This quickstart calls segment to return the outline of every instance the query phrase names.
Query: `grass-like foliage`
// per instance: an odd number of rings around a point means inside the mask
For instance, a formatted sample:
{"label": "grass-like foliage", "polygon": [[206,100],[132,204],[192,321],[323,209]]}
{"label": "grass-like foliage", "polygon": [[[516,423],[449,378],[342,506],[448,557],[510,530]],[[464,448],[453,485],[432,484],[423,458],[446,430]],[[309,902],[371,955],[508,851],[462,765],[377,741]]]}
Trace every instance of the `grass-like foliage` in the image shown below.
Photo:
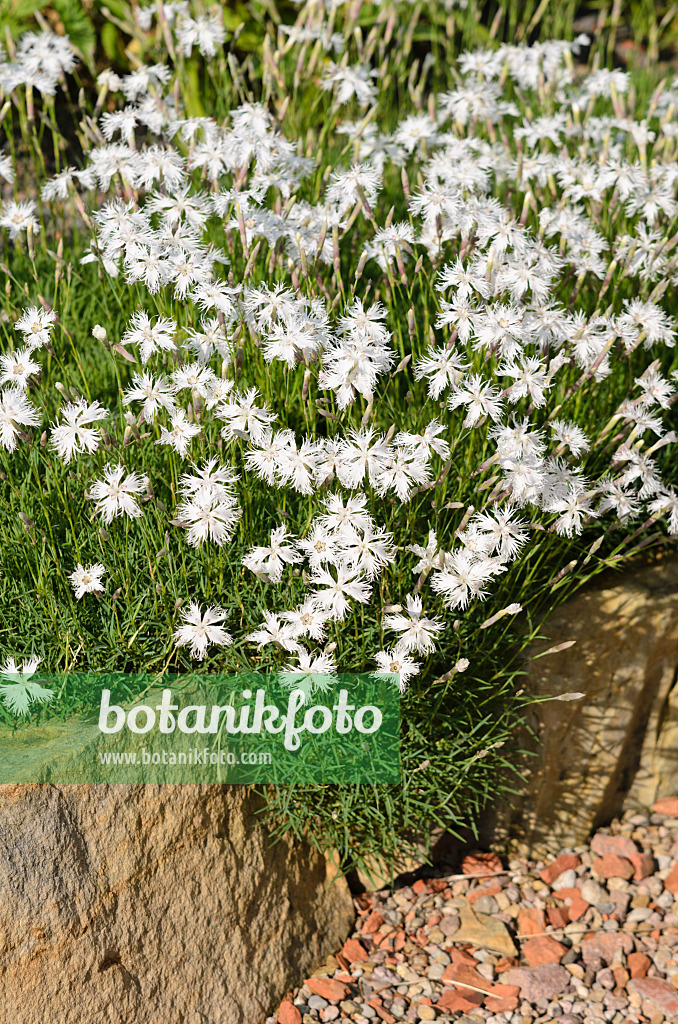
{"label": "grass-like foliage", "polygon": [[524,650],[552,608],[593,576],[678,533],[674,412],[678,360],[674,354],[678,227],[675,159],[678,93],[671,83],[604,69],[583,38],[455,51],[455,32],[416,37],[420,19],[430,25],[441,5],[311,2],[294,8],[286,25],[260,18],[261,44],[240,61],[237,31],[224,29],[220,9],[156,3],[138,12],[146,60],[123,76],[109,69],[88,80],[67,38],[45,32],[17,37],[1,66],[3,290],[0,330],[0,646],[4,660],[1,718],[7,724],[92,709],[99,695],[81,687],[46,693],[35,670],[218,671],[286,671],[312,689],[340,671],[396,673],[402,692],[403,777],[400,786],[281,788],[268,794],[274,822],[340,849],[346,864],[395,847],[434,826],[458,829],[506,785],[513,736],[527,698],[520,689]]}

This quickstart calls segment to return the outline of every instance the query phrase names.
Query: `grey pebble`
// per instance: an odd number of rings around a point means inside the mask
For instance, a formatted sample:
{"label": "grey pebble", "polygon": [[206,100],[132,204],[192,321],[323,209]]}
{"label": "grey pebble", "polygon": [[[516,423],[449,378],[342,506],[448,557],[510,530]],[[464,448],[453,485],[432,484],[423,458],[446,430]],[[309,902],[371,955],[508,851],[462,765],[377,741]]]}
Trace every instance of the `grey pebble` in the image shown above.
{"label": "grey pebble", "polygon": [[308,1005],[311,1009],[320,1010],[325,1008],[328,1006],[328,1002],[323,998],[320,995],[312,994],[308,1000]]}

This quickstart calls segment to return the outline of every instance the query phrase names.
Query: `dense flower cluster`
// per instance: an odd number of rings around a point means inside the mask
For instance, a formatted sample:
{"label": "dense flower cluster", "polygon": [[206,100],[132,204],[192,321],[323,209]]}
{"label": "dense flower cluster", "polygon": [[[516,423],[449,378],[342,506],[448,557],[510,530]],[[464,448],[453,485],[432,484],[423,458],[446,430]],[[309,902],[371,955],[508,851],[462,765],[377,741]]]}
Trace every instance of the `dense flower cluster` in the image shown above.
{"label": "dense flower cluster", "polygon": [[[126,466],[124,453],[109,461],[108,435],[146,451],[159,445],[185,464],[166,523],[192,547],[229,545],[243,517],[243,492],[259,486],[295,496],[307,511],[296,533],[281,521],[265,536],[248,536],[244,583],[264,580],[271,600],[261,622],[245,623],[238,638],[262,650],[272,644],[292,682],[345,669],[340,638],[356,607],[364,604],[385,633],[384,649],[365,652],[375,671],[396,675],[403,689],[459,615],[497,589],[501,576],[549,532],[572,539],[591,525],[661,520],[672,535],[678,533],[678,494],[662,477],[660,451],[677,440],[669,425],[678,371],[669,371],[676,326],[662,298],[678,281],[678,235],[668,233],[676,212],[678,88],[658,90],[643,110],[633,108],[627,73],[600,69],[577,79],[572,61],[586,39],[461,54],[454,89],[434,96],[388,128],[376,67],[339,57],[347,43],[321,5],[308,4],[285,35],[287,51],[323,39],[334,53],[315,74],[337,111],[348,104],[359,119],[340,122],[335,139],[351,155],[336,166],[317,165],[262,102],[244,101],[222,121],[181,110],[171,65],[141,66],[125,77],[104,71],[98,83],[109,99],[81,169],[67,168],[44,184],[41,200],[62,205],[77,197],[91,224],[91,244],[81,263],[96,263],[116,287],[137,288],[143,302],[120,339],[89,325],[126,377],[119,411],[67,391],[48,444],[65,466],[84,462],[93,510],[103,523],[141,517],[158,481]],[[1,357],[0,444],[13,453],[45,419],[31,392],[58,318],[53,310],[30,307],[16,324],[19,340]],[[75,63],[67,42],[46,34],[23,36],[14,59],[0,66],[5,92],[23,85],[48,94]],[[214,58],[225,40],[219,7],[193,19],[185,2],[161,4],[176,52]],[[232,644],[221,609],[192,602],[174,639],[201,660],[211,645]],[[401,525],[408,502],[443,490],[459,517],[441,545],[436,521],[424,546]],[[456,502],[450,470],[462,446],[477,452],[474,505]],[[4,202],[0,222],[12,238],[39,231],[36,201]],[[305,430],[291,428],[284,397],[266,388],[274,363],[284,367],[306,418]],[[70,575],[77,598],[104,591],[102,563]],[[404,564],[413,585],[397,595],[382,585]],[[362,238],[355,264],[346,271],[346,244],[357,230]],[[615,398],[638,353],[647,353],[643,368]],[[400,218],[383,202],[400,180]],[[155,4],[139,10],[140,27],[149,28],[158,12]],[[606,413],[602,423],[586,416],[591,395]],[[404,379],[412,386],[407,400],[392,401]],[[396,318],[398,288],[412,301]],[[311,199],[318,170],[324,171],[319,197]],[[0,172],[12,181],[12,163],[3,157]],[[288,597],[301,581],[304,600]],[[245,270],[233,271],[236,250]]]}

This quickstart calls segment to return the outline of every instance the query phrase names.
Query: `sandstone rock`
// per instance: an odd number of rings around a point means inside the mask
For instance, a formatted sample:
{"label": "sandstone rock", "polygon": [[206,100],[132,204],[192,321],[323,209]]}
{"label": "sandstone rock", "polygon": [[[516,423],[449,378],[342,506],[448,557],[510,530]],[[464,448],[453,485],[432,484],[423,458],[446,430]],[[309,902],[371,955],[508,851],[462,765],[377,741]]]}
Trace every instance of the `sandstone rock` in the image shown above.
{"label": "sandstone rock", "polygon": [[576,922],[585,914],[589,907],[589,903],[583,895],[583,886],[581,890],[577,888],[555,890],[553,894],[556,898],[566,901],[567,914],[570,922]]}
{"label": "sandstone rock", "polygon": [[101,785],[97,786],[9,785],[2,787],[0,809],[0,1019],[17,1024],[81,1024],[86,1021],[116,1024],[209,1020],[211,1024],[247,1024],[267,1017],[295,982],[345,941],[353,920],[352,902],[344,879],[336,879],[326,860],[309,846],[284,839],[273,847],[257,813],[262,802],[246,787]]}
{"label": "sandstone rock", "polygon": [[630,976],[629,971],[619,965],[612,970],[615,987],[623,989],[626,987]]}
{"label": "sandstone rock", "polygon": [[575,645],[543,659],[528,662],[529,672],[522,685],[533,694],[548,697],[574,691],[584,692],[583,699],[570,702],[546,701],[536,705],[529,724],[541,740],[536,756],[525,757],[523,791],[507,805],[497,805],[480,823],[480,841],[488,846],[514,837],[537,858],[583,843],[591,832],[628,809],[662,808],[658,813],[678,813],[678,686],[674,686],[678,643],[678,558],[670,555],[657,563],[610,576],[575,596],[552,615],[542,630],[549,637],[532,651],[533,656],[563,641],[576,641]]}
{"label": "sandstone rock", "polygon": [[386,1024],[396,1024],[396,1019],[383,1005],[382,1001],[378,998],[375,998],[368,1001],[367,1005],[373,1008],[376,1012],[378,1017]]}
{"label": "sandstone rock", "polygon": [[587,879],[581,886],[581,896],[586,902],[598,909],[603,904],[609,901],[610,895],[608,891],[600,885],[591,879]]}
{"label": "sandstone rock", "polygon": [[570,920],[567,907],[561,907],[559,908],[548,908],[546,912],[547,914],[549,925],[556,929],[564,929],[570,922]]}
{"label": "sandstone rock", "polygon": [[444,981],[462,987],[460,988],[480,989],[484,991],[490,991],[492,988],[492,983],[482,976],[478,971],[476,967],[464,962],[452,964],[445,969],[443,976]]}
{"label": "sandstone rock", "polygon": [[[480,913],[494,915],[499,912],[499,905],[494,897],[494,893],[482,893],[478,895],[474,893],[470,893],[468,898],[470,903],[474,906],[476,913]],[[498,888],[496,891],[499,892]]]}
{"label": "sandstone rock", "polygon": [[455,935],[458,931],[460,922],[458,916],[450,914],[445,914],[440,922],[440,930],[445,938],[449,938]]}
{"label": "sandstone rock", "polygon": [[488,915],[480,913],[476,914],[465,898],[458,909],[460,921],[460,925],[454,936],[454,943],[467,943],[476,947],[490,949],[509,956],[515,955],[517,951],[515,944],[505,924],[501,921]]}

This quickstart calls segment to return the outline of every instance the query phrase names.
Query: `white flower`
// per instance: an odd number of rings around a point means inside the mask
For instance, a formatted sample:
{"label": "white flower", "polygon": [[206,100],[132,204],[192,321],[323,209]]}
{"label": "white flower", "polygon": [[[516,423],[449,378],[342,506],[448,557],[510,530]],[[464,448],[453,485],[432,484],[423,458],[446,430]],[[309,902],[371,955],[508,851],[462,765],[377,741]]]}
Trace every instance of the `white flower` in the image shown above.
{"label": "white flower", "polygon": [[258,628],[249,634],[246,639],[256,644],[260,648],[270,643],[274,643],[283,649],[290,652],[299,652],[301,648],[297,640],[299,634],[297,625],[293,623],[281,623],[279,616],[264,611],[264,621]]}
{"label": "white flower", "polygon": [[[202,317],[201,322],[201,331],[194,328],[188,328],[186,347],[190,348],[196,355],[200,362],[206,362],[214,353],[218,353],[223,359],[228,360],[229,352],[224,330],[217,318]],[[212,388],[219,381],[215,380],[212,383]],[[234,387],[233,382],[229,381],[230,388]]]}
{"label": "white flower", "polygon": [[53,690],[43,687],[36,682],[32,682],[30,677],[36,672],[38,666],[43,659],[38,656],[34,656],[29,659],[24,659],[20,670],[17,665],[14,658],[8,657],[4,665],[0,670],[0,697],[7,708],[13,713],[23,715],[27,713],[31,703],[47,703],[53,698]]}
{"label": "white flower", "polygon": [[209,489],[214,495],[220,498],[226,498],[232,494],[232,486],[239,478],[238,474],[229,467],[218,464],[218,457],[213,457],[200,467],[193,465],[194,473],[183,473],[179,481],[179,492],[185,495],[194,495],[205,488]]}
{"label": "white flower", "polygon": [[51,433],[51,446],[67,465],[76,453],[88,452],[90,454],[97,450],[100,442],[100,434],[98,429],[88,426],[94,421],[101,420],[108,415],[107,410],[96,401],[88,405],[83,399],[75,403],[70,403],[62,409],[62,414],[66,422],[53,427]]}
{"label": "white flower", "polygon": [[370,80],[377,75],[377,71],[358,65],[351,67],[341,67],[330,61],[327,66],[321,84],[322,88],[326,90],[333,90],[338,103],[343,104],[348,102],[354,95],[360,106],[366,106],[376,97],[376,89]]}
{"label": "white flower", "polygon": [[395,437],[395,444],[409,449],[426,462],[433,452],[445,460],[449,457],[450,451],[449,443],[439,436],[446,428],[435,419],[430,421],[421,433],[401,432]]}
{"label": "white flower", "polygon": [[322,610],[312,598],[308,598],[294,610],[284,612],[282,617],[293,626],[298,636],[307,635],[316,640],[324,640],[326,633],[326,626],[331,617],[328,612]]}
{"label": "white flower", "polygon": [[123,465],[119,464],[114,468],[108,463],[104,469],[104,479],[94,483],[90,489],[88,497],[96,502],[96,512],[101,515],[106,523],[110,523],[114,518],[123,514],[132,518],[142,516],[142,511],[138,503],[137,495],[146,490],[148,478],[131,471],[123,480],[126,471]]}
{"label": "white flower", "polygon": [[292,431],[278,431],[273,433],[270,428],[264,428],[256,441],[252,441],[251,447],[247,451],[245,455],[245,462],[247,469],[252,470],[258,478],[265,481],[269,486],[273,485],[279,473],[279,468],[285,452],[289,447],[295,443]]}
{"label": "white flower", "polygon": [[390,650],[384,650],[377,653],[374,659],[379,667],[374,673],[375,676],[384,675],[398,676],[398,685],[401,692],[405,691],[408,680],[419,672],[420,665],[402,650],[395,648]]}
{"label": "white flower", "polygon": [[40,421],[40,416],[30,403],[22,390],[15,387],[9,387],[0,391],[0,442],[6,450],[13,451],[17,446],[17,437],[25,435],[21,428],[25,426],[37,426]]}
{"label": "white flower", "polygon": [[242,560],[243,565],[258,575],[265,575],[273,583],[281,582],[284,565],[301,562],[303,558],[296,549],[292,538],[287,536],[287,528],[283,525],[271,531],[270,542],[268,546],[255,546]]}
{"label": "white flower", "polygon": [[161,426],[161,437],[154,443],[170,446],[183,457],[185,457],[192,439],[201,432],[200,426],[189,421],[183,408],[171,412],[171,430]]}
{"label": "white flower", "polygon": [[76,568],[68,577],[75,594],[77,600],[81,599],[85,593],[103,593],[105,588],[100,579],[106,571],[104,566],[100,563],[92,564],[86,567],[79,563]]}
{"label": "white flower", "polygon": [[448,407],[453,410],[461,406],[467,406],[467,414],[463,424],[465,428],[474,426],[482,417],[487,415],[496,423],[501,417],[502,411],[501,392],[489,382],[477,374],[470,374],[464,379],[463,383],[456,387],[448,400]]}
{"label": "white flower", "polygon": [[324,502],[327,512],[320,515],[320,523],[336,535],[346,527],[351,527],[358,531],[363,531],[369,529],[373,522],[370,513],[366,511],[367,499],[365,495],[358,493],[350,496],[345,499],[339,494],[334,494],[328,497]]}
{"label": "white flower", "polygon": [[159,317],[155,324],[151,324],[151,318],[143,311],[135,312],[130,321],[130,326],[123,336],[122,343],[139,345],[142,362],[147,363],[151,356],[157,351],[166,351],[176,348],[174,340],[177,325],[174,321],[168,318]]}
{"label": "white flower", "polygon": [[553,500],[545,505],[545,510],[556,513],[561,513],[556,521],[556,532],[560,535],[572,537],[574,533],[580,534],[582,531],[584,518],[595,518],[599,514],[592,507],[593,496],[582,491],[581,487],[570,485],[565,497]]}
{"label": "white flower", "polygon": [[[614,510],[620,520],[637,517],[641,511],[641,505],[636,496],[635,492],[626,491],[620,482],[607,479],[602,482],[600,489],[603,496],[598,507],[598,513],[602,514],[609,510]],[[650,511],[657,512],[656,501],[649,504]]]}
{"label": "white flower", "polygon": [[366,471],[371,484],[375,485],[380,475],[392,462],[393,453],[391,447],[382,435],[376,433],[372,427],[361,430],[350,430],[347,440],[343,441],[341,447],[342,462],[337,466],[337,475],[344,486],[356,488],[362,485]]}
{"label": "white flower", "polygon": [[31,349],[39,348],[49,341],[50,334],[56,321],[56,314],[54,310],[47,310],[33,306],[23,310],[22,316],[15,324],[15,328],[24,335],[24,339],[27,345]]}
{"label": "white flower", "polygon": [[420,559],[411,571],[415,574],[428,573],[434,568],[441,568],[444,563],[444,554],[439,552],[437,538],[435,531],[430,530],[428,536],[426,547],[414,544],[406,548]]}
{"label": "white flower", "polygon": [[254,403],[259,396],[257,388],[251,388],[243,395],[235,395],[228,401],[218,408],[217,415],[226,422],[222,430],[222,435],[225,439],[234,436],[249,438],[256,443],[263,438],[268,425],[277,418],[275,414],[269,412],[265,407],[259,407]]}
{"label": "white flower", "polygon": [[30,229],[37,234],[41,228],[36,216],[36,205],[31,199],[22,202],[6,201],[0,209],[0,226],[7,228],[11,239],[16,239],[20,231]]}
{"label": "white flower", "polygon": [[350,525],[342,527],[337,534],[337,542],[341,563],[353,572],[364,573],[369,582],[375,579],[381,574],[384,567],[395,559],[392,534],[370,525],[360,532]]}
{"label": "white flower", "polygon": [[141,374],[134,372],[131,385],[126,389],[123,399],[123,404],[127,405],[135,401],[143,402],[143,415],[146,423],[152,423],[158,410],[162,408],[169,410],[173,409],[176,403],[172,386],[167,378],[161,375],[157,379],[145,371]]}
{"label": "white flower", "polygon": [[232,536],[234,529],[242,514],[236,496],[222,487],[214,488],[208,484],[199,488],[186,500],[177,507],[177,518],[188,528],[187,537],[189,544],[196,547],[208,539],[221,546]]}
{"label": "white flower", "polygon": [[67,198],[73,178],[74,167],[68,167],[57,175],[47,180],[41,189],[41,198],[48,202],[54,199],[59,199],[63,200]]}
{"label": "white flower", "polygon": [[11,156],[5,155],[0,156],[0,174],[10,185],[15,181],[15,175]]}
{"label": "white flower", "polygon": [[40,365],[31,358],[32,347],[27,347],[13,353],[0,356],[0,384],[8,384],[27,389],[29,377],[40,372]]}
{"label": "white flower", "polygon": [[335,619],[342,620],[349,609],[351,600],[356,600],[364,604],[369,600],[371,589],[364,579],[363,574],[352,569],[341,567],[336,568],[337,579],[327,569],[317,569],[310,578],[311,583],[316,585],[313,595],[314,600]]}
{"label": "white flower", "polygon": [[326,652],[314,653],[301,649],[297,652],[298,664],[288,663],[280,672],[278,677],[281,683],[291,689],[299,689],[307,696],[314,691],[325,692],[338,682],[334,654]]}
{"label": "white flower", "polygon": [[320,387],[324,389],[332,389],[335,393],[339,408],[344,409],[355,400],[356,392],[369,399],[373,396],[378,377],[387,371],[393,365],[394,355],[389,342],[378,337],[370,337],[361,330],[354,328],[337,343],[326,345],[323,352],[323,366],[318,379]]}
{"label": "white flower", "polygon": [[201,15],[194,19],[182,12],[175,31],[180,50],[184,56],[189,56],[196,43],[203,57],[212,58],[223,45],[225,38],[225,32],[222,13],[219,7],[213,7],[205,14]]}
{"label": "white flower", "polygon": [[479,533],[487,538],[490,553],[495,553],[502,559],[514,559],[527,539],[526,523],[519,519],[514,519],[516,512],[513,505],[508,504],[501,508],[476,513],[470,523],[478,529]]}
{"label": "white flower", "polygon": [[507,363],[498,371],[505,376],[513,378],[515,382],[510,388],[508,395],[510,403],[516,403],[522,398],[529,396],[535,407],[539,408],[545,404],[545,392],[550,386],[544,366],[538,358],[526,358],[523,364]]}
{"label": "white flower", "polygon": [[485,557],[477,557],[474,553],[462,549],[446,556],[444,569],[433,574],[431,584],[434,591],[442,594],[448,606],[454,609],[464,609],[472,598],[481,598],[486,596],[485,586],[497,573],[505,570],[506,566],[497,560]]}
{"label": "white flower", "polygon": [[669,531],[674,537],[678,532],[678,494],[673,488],[669,487],[660,492],[659,496],[649,503],[648,507],[651,513],[658,515],[667,515]]}
{"label": "white flower", "polygon": [[199,362],[187,364],[172,372],[172,379],[175,392],[177,393],[185,389],[189,390],[194,394],[199,395],[203,398],[207,398],[217,379],[212,369]]}
{"label": "white flower", "polygon": [[369,163],[356,163],[347,171],[333,172],[326,196],[328,203],[335,203],[342,208],[351,208],[364,197],[371,206],[375,203],[380,185],[380,176]]}
{"label": "white flower", "polygon": [[407,448],[398,448],[390,461],[381,471],[375,481],[375,487],[380,494],[384,494],[389,490],[393,490],[402,502],[408,501],[416,485],[424,485],[430,480],[430,472],[427,464],[428,454],[424,449],[422,458],[422,448],[412,449],[408,444]]}
{"label": "white flower", "polygon": [[208,606],[203,614],[198,601],[191,601],[187,610],[181,612],[183,623],[174,633],[174,639],[178,646],[190,645],[190,655],[198,660],[203,660],[209,645],[214,644],[221,646],[229,645],[233,642],[232,638],[221,625],[227,613],[223,610],[215,606]]}
{"label": "white flower", "polygon": [[552,432],[559,442],[567,447],[572,455],[576,457],[589,449],[590,444],[584,432],[574,423],[563,420],[554,420],[551,424],[551,428]]}
{"label": "white flower", "polygon": [[675,393],[675,387],[663,377],[661,373],[657,371],[644,373],[642,377],[635,379],[635,383],[640,387],[643,393],[642,398],[642,403],[649,407],[655,404],[667,410],[670,406],[670,400]]}
{"label": "white flower", "polygon": [[319,471],[319,460],[322,456],[323,446],[321,442],[314,442],[309,437],[304,438],[297,450],[296,441],[292,436],[289,444],[281,451],[277,467],[278,473],[281,483],[290,482],[295,490],[303,494],[312,494],[314,489],[314,483]]}
{"label": "white flower", "polygon": [[415,650],[421,654],[431,654],[435,649],[435,639],[443,628],[443,622],[438,617],[430,618],[423,616],[423,602],[420,596],[407,595],[406,599],[407,615],[399,614],[384,616],[384,625],[391,629],[401,633],[395,649],[407,653]]}

